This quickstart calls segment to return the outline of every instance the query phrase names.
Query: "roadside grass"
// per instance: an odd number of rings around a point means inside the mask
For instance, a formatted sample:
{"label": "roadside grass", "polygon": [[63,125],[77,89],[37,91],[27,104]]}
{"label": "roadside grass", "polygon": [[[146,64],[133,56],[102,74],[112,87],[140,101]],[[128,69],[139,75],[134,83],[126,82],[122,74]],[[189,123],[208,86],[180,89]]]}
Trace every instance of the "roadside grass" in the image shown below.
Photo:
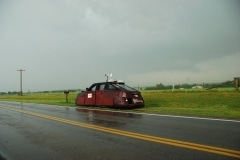
{"label": "roadside grass", "polygon": [[[131,111],[138,112],[153,113],[157,114],[180,115],[187,116],[208,117],[215,118],[236,119],[240,120],[240,92],[221,90],[213,90],[209,91],[197,90],[173,91],[175,92],[170,91],[141,91],[142,95],[145,101],[145,107],[131,109]],[[22,102],[35,103],[55,105],[68,106],[75,106],[75,98],[78,93],[73,92],[68,95],[68,102],[66,102],[65,95],[62,93],[46,93],[24,94],[23,96],[15,95],[1,95],[0,98],[1,101],[9,101]],[[102,109],[114,109],[112,108],[101,108]],[[89,108],[95,108],[94,106]]]}
{"label": "roadside grass", "polygon": [[142,92],[146,105],[144,108],[136,109],[138,111],[153,113],[167,114],[176,115],[194,116],[203,117],[224,118],[233,119],[240,119],[240,93],[234,92],[218,92],[212,91],[214,92],[209,91],[203,92],[202,91],[198,92],[194,91],[195,92],[160,92],[157,91],[153,92]]}
{"label": "roadside grass", "polygon": [[61,93],[33,93],[31,94],[23,94],[23,96],[15,95],[4,95],[0,96],[0,100],[10,101],[19,102],[33,103],[44,104],[56,105],[71,106],[75,106],[75,100],[77,93],[72,93],[68,95],[68,102],[66,102],[66,98],[65,94]]}

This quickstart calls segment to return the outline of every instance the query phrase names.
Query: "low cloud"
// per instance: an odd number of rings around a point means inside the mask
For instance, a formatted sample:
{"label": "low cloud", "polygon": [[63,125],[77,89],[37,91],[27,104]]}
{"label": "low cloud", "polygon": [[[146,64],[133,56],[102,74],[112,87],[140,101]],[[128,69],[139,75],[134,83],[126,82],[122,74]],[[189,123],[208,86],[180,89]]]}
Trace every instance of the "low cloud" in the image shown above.
{"label": "low cloud", "polygon": [[176,83],[174,84],[183,83],[194,83],[211,82],[209,83],[216,82],[222,82],[228,80],[233,80],[234,77],[239,77],[240,75],[240,71],[236,68],[240,68],[240,52],[236,53],[236,54],[219,58],[213,59],[206,61],[202,62],[192,66],[192,68],[195,68],[194,71],[174,70],[169,71],[169,70],[162,71],[158,72],[156,72],[158,71],[139,74],[134,74],[128,77],[129,82],[134,83],[134,85],[139,84],[145,86],[151,85],[153,86],[156,84],[160,83],[167,84],[171,84]]}

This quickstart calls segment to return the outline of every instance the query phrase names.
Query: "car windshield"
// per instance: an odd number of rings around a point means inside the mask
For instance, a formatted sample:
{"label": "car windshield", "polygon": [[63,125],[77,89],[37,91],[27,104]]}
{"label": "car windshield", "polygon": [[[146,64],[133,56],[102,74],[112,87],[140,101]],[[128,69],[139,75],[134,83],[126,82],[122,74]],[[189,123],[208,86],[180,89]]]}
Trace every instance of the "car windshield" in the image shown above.
{"label": "car windshield", "polygon": [[137,91],[137,90],[126,85],[121,83],[116,83],[118,84],[113,84],[114,86],[122,90],[129,91]]}

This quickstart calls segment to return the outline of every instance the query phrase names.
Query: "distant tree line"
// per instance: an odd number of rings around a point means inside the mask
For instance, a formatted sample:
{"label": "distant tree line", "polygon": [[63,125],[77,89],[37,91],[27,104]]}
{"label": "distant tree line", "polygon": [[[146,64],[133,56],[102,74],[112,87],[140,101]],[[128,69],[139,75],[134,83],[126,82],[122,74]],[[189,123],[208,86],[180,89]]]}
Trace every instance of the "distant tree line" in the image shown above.
{"label": "distant tree line", "polygon": [[[66,90],[55,90],[51,91],[39,91],[33,92],[27,91],[29,92],[24,92],[24,94],[39,93],[62,93]],[[0,92],[0,95],[18,95],[21,93],[18,91],[11,91],[7,92]],[[71,92],[69,93],[74,92],[78,92],[81,90],[79,89],[71,89],[67,91]]]}
{"label": "distant tree line", "polygon": [[[174,84],[174,89],[185,89],[200,88],[205,88],[205,89],[213,86],[219,84],[217,83],[205,83],[207,84],[203,83],[202,84],[196,83],[191,84],[185,83],[180,83],[178,84]],[[155,85],[157,86],[153,86],[145,87],[145,90],[168,90],[173,88],[173,84],[169,85],[165,85],[161,83],[157,84]],[[232,83],[228,84],[227,84],[220,87],[221,88],[225,88],[234,87],[234,84]]]}
{"label": "distant tree line", "polygon": [[10,92],[11,91],[7,92],[0,92],[0,95],[16,95],[21,93],[16,91]]}
{"label": "distant tree line", "polygon": [[[43,91],[33,92],[36,93],[62,93],[67,90],[54,90],[52,91]],[[70,89],[66,91],[69,91],[70,93],[73,92],[81,91],[78,89]]]}

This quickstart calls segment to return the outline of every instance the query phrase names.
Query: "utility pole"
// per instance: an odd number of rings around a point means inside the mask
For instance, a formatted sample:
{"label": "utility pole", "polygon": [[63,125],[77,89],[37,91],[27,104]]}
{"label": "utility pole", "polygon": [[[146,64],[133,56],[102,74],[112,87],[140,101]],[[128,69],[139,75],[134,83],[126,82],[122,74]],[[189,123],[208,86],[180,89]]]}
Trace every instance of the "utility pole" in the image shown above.
{"label": "utility pole", "polygon": [[26,70],[21,69],[20,70],[16,70],[20,72],[20,95],[21,97],[23,92],[22,89],[22,72]]}

